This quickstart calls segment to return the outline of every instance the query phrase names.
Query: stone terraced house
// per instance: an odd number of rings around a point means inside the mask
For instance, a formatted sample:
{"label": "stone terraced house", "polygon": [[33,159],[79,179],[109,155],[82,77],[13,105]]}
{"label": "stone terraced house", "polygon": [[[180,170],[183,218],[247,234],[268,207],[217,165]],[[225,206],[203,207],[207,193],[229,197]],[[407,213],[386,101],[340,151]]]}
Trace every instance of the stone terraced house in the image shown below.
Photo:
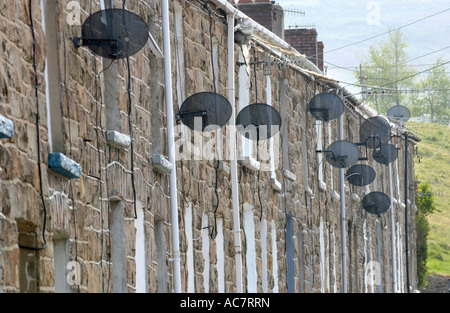
{"label": "stone terraced house", "polygon": [[[81,293],[137,292],[160,293],[338,293],[407,292],[407,276],[412,290],[417,288],[414,208],[414,196],[405,199],[405,185],[412,196],[414,188],[414,148],[418,139],[392,124],[390,141],[398,148],[398,158],[388,166],[374,161],[371,155],[360,163],[372,166],[377,176],[371,184],[359,188],[343,179],[343,170],[330,165],[322,151],[338,139],[359,143],[361,123],[378,114],[360,102],[336,81],[324,75],[318,66],[277,35],[259,24],[226,0],[78,0],[20,0],[0,2],[0,292]],[[140,50],[127,58],[108,58],[79,43],[84,22],[96,12],[112,8],[133,12],[148,25],[148,40]],[[213,131],[191,131],[183,122],[180,107],[190,96],[203,92],[213,92],[226,98],[231,106],[231,116],[226,125]],[[248,139],[236,132],[235,122],[239,113],[254,102],[264,103],[277,111],[283,124],[275,136],[260,142]],[[326,122],[315,119],[308,109],[309,101],[319,93],[329,93],[344,100],[345,110],[341,117]],[[367,213],[362,207],[362,199],[371,192],[382,192],[390,196],[390,209],[380,216]],[[409,234],[408,252],[405,245],[405,225]],[[405,184],[405,159],[409,181]],[[405,206],[410,213],[405,224]],[[405,152],[405,137],[410,145]]]}

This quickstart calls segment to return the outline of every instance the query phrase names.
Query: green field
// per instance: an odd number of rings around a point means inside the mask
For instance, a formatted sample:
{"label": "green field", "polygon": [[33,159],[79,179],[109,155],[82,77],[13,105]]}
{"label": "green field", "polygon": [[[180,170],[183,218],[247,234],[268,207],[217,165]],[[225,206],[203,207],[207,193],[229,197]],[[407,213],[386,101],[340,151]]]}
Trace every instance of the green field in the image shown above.
{"label": "green field", "polygon": [[415,170],[420,182],[427,182],[431,184],[433,193],[444,194],[434,196],[436,211],[429,218],[431,230],[428,240],[428,260],[427,262],[428,274],[450,275],[450,131],[446,125],[442,125],[430,123],[425,123],[409,122],[406,126],[417,133],[422,140],[418,145],[418,151],[421,158],[415,158]]}

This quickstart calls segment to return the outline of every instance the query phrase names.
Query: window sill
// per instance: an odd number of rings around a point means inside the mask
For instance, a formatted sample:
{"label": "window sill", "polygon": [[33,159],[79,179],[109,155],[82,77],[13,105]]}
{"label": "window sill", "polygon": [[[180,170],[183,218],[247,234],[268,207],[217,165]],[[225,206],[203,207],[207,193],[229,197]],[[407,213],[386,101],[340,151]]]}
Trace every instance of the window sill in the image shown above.
{"label": "window sill", "polygon": [[324,181],[320,180],[319,181],[319,189],[325,192],[326,192],[327,188],[327,187]]}
{"label": "window sill", "polygon": [[73,179],[80,178],[82,173],[82,170],[80,165],[74,161],[63,154],[59,153],[50,153],[48,160],[48,166],[51,170],[69,178],[69,179]]}
{"label": "window sill", "polygon": [[172,164],[170,163],[164,155],[157,154],[153,154],[152,157],[152,164],[155,170],[162,174],[169,174],[172,172],[173,168]]}
{"label": "window sill", "polygon": [[12,138],[14,135],[14,124],[12,120],[8,119],[2,115],[0,115],[0,139],[7,138]]}
{"label": "window sill", "polygon": [[275,178],[271,178],[271,183],[274,190],[280,192],[282,190],[282,186],[280,182]]}
{"label": "window sill", "polygon": [[340,195],[335,191],[333,191],[332,194],[332,198],[337,201],[340,201]]}
{"label": "window sill", "polygon": [[230,166],[223,161],[219,161],[219,166],[218,168],[219,172],[226,176],[230,176],[231,172],[231,170]]}
{"label": "window sill", "polygon": [[285,169],[283,172],[284,177],[294,182],[295,182],[297,178],[295,174],[290,171]]}
{"label": "window sill", "polygon": [[242,160],[240,161],[241,165],[247,168],[252,171],[259,171],[260,169],[260,162],[259,162],[252,157],[245,157],[244,160]]}
{"label": "window sill", "polygon": [[108,144],[117,148],[128,148],[131,144],[131,139],[129,136],[116,131],[107,131],[107,136],[106,140]]}

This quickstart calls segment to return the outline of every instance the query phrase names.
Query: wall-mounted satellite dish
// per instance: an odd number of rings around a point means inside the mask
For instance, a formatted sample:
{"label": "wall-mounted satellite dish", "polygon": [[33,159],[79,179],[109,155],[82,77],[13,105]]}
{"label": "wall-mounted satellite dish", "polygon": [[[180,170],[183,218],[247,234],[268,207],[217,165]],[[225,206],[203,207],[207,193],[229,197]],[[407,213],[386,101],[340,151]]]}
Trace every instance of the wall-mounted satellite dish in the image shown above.
{"label": "wall-mounted satellite dish", "polygon": [[197,131],[213,131],[225,125],[230,119],[232,112],[232,108],[230,103],[226,98],[219,94],[212,92],[200,92],[191,96],[184,101],[177,116],[177,120],[179,120],[191,129]]}
{"label": "wall-mounted satellite dish", "polygon": [[367,194],[364,198],[362,202],[362,206],[364,210],[371,214],[375,214],[379,216],[388,210],[390,206],[390,198],[385,194],[381,192],[374,192]]}
{"label": "wall-mounted satellite dish", "polygon": [[371,183],[375,180],[376,175],[375,170],[371,167],[367,165],[362,164],[358,164],[349,168],[349,169],[346,174],[346,178],[349,182],[351,184],[357,186],[365,186]]}
{"label": "wall-mounted satellite dish", "polygon": [[387,115],[388,119],[392,122],[399,123],[404,123],[408,121],[410,119],[411,115],[409,109],[404,106],[400,105],[395,105],[388,110]]}
{"label": "wall-mounted satellite dish", "polygon": [[237,117],[236,122],[237,131],[243,136],[248,139],[259,141],[268,139],[274,136],[281,128],[282,120],[278,111],[270,105],[262,103],[255,103],[246,107],[240,111]]}
{"label": "wall-mounted satellite dish", "polygon": [[148,24],[139,16],[129,11],[121,9],[107,9],[96,12],[88,17],[82,26],[82,38],[74,38],[75,47],[86,46],[96,54],[109,59],[122,59],[133,55],[142,49],[148,40],[149,36]]}
{"label": "wall-mounted satellite dish", "polygon": [[377,162],[386,165],[388,165],[394,161],[398,158],[398,151],[396,147],[394,145],[390,144],[382,144],[380,148],[381,149],[375,150],[373,152],[373,159]]}
{"label": "wall-mounted satellite dish", "polygon": [[343,114],[344,110],[344,104],[342,99],[338,95],[327,93],[321,93],[314,96],[310,101],[308,107],[308,111],[318,120],[326,122],[335,119],[339,117]]}
{"label": "wall-mounted satellite dish", "polygon": [[390,125],[388,121],[382,117],[378,116],[374,116],[376,117],[371,117],[365,121],[361,126],[360,131],[360,141],[365,144],[369,148],[379,148],[381,144],[389,142],[391,133],[390,129]]}
{"label": "wall-mounted satellite dish", "polygon": [[316,151],[321,153],[325,153],[325,157],[328,163],[334,167],[341,168],[346,168],[355,164],[359,159],[359,150],[357,145],[349,141],[341,140],[342,141],[337,141],[331,144],[326,150],[322,151]]}

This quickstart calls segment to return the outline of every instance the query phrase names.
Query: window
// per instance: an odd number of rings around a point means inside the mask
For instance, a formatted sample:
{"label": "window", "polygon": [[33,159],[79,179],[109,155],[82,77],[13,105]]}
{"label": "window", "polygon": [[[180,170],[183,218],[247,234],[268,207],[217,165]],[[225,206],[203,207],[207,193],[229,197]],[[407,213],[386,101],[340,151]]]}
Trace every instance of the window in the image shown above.
{"label": "window", "polygon": [[185,231],[187,247],[186,255],[186,259],[187,267],[186,269],[188,278],[187,283],[187,293],[191,293],[195,292],[195,282],[194,259],[193,235],[192,223],[193,223],[192,203],[190,203],[186,206],[185,213]]}
{"label": "window", "polygon": [[64,128],[61,105],[60,83],[58,49],[58,39],[56,15],[56,6],[59,2],[52,0],[42,0],[41,4],[42,8],[42,14],[43,28],[46,38],[46,48],[47,52],[46,65],[44,74],[46,83],[47,122],[49,140],[50,152],[65,153],[64,136]]}
{"label": "window", "polygon": [[201,232],[202,244],[202,252],[204,263],[203,274],[203,278],[204,292],[207,293],[209,292],[209,287],[210,287],[209,283],[210,277],[210,251],[209,230],[210,232],[209,224],[209,220],[208,216],[205,212],[202,216],[202,228]]}
{"label": "window", "polygon": [[264,217],[261,222],[261,229],[260,233],[261,239],[260,237],[261,245],[261,250],[262,272],[262,285],[263,293],[267,293],[268,291],[268,279],[267,266],[268,262],[267,255],[267,221]]}
{"label": "window", "polygon": [[217,276],[218,292],[220,293],[224,293],[225,291],[225,254],[224,256],[225,251],[223,229],[223,219],[218,217],[217,222],[217,235],[216,239],[217,259],[217,265],[216,263],[217,271]]}
{"label": "window", "polygon": [[157,293],[168,293],[167,286],[167,276],[166,253],[166,240],[164,232],[164,221],[161,219],[155,220],[154,233],[156,245],[157,263]]}
{"label": "window", "polygon": [[53,244],[54,256],[54,264],[55,286],[55,293],[64,293],[68,292],[67,287],[67,274],[66,270],[68,263],[67,248],[68,240],[54,240]]}
{"label": "window", "polygon": [[247,276],[247,293],[257,293],[257,276],[256,259],[255,236],[255,228],[253,216],[253,208],[254,207],[245,202],[244,207],[243,217],[244,221],[244,230],[246,238],[247,248],[246,254]]}
{"label": "window", "polygon": [[[240,151],[238,155],[238,159],[243,160],[243,164],[252,170],[259,170],[260,165],[257,161],[255,152],[253,146],[257,142],[246,138],[243,136],[238,136],[237,146]],[[239,86],[238,94],[239,98],[239,111],[240,111],[250,104],[250,94],[248,86],[249,82],[249,76],[246,70],[246,66],[244,65],[241,65],[239,69],[239,74],[238,78]],[[244,64],[244,57],[241,51],[239,54],[239,63]]]}
{"label": "window", "polygon": [[[318,169],[319,187],[321,190],[326,191],[326,185],[324,182],[324,175],[323,170],[324,164],[324,158],[323,153],[317,153],[318,159]],[[316,127],[317,145],[316,150],[322,151],[323,149],[323,132],[322,128],[323,124],[321,120],[317,120],[315,126]]]}
{"label": "window", "polygon": [[[278,131],[277,134],[269,139],[269,146],[270,168],[272,184],[275,190],[281,191],[281,183],[277,180],[276,170],[278,167],[279,162],[280,142],[280,134]],[[268,74],[266,77],[266,94],[267,104],[272,107],[272,95],[271,78]]]}
{"label": "window", "polygon": [[295,274],[294,253],[295,255],[294,248],[294,227],[292,213],[287,211],[286,216],[286,247],[287,267],[288,265],[287,273],[287,277],[288,293],[295,293]]}
{"label": "window", "polygon": [[272,251],[272,272],[274,284],[273,291],[272,289],[273,293],[277,293],[279,292],[278,283],[278,266],[277,245],[277,240],[276,236],[277,228],[275,224],[274,220],[272,220],[271,225],[271,231]]}
{"label": "window", "polygon": [[[37,279],[37,257],[35,251],[24,248],[20,248],[19,251],[19,285],[21,293],[34,293],[38,292]],[[25,246],[26,247],[32,247],[36,246],[36,236],[26,224],[18,221],[18,225],[17,226],[19,234],[19,247]]]}
{"label": "window", "polygon": [[137,209],[137,219],[135,219],[134,224],[136,232],[135,247],[135,255],[136,277],[136,293],[145,293],[147,290],[147,282],[146,259],[145,239],[144,224],[144,212],[142,204],[138,202]]}
{"label": "window", "polygon": [[122,201],[111,201],[111,253],[112,267],[113,289],[113,293],[123,293],[127,292],[126,269],[126,238],[125,228],[124,205]]}

